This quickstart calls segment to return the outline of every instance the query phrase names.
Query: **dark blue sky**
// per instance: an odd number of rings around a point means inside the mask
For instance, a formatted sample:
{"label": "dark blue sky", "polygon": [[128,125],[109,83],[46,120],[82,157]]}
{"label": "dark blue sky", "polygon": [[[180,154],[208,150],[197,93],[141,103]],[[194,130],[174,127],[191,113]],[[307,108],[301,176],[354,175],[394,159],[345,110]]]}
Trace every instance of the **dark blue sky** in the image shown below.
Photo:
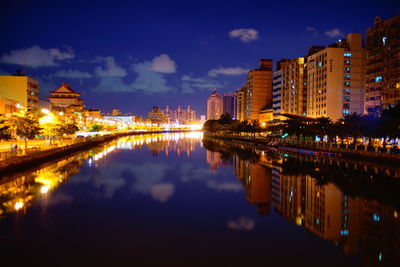
{"label": "dark blue sky", "polygon": [[275,62],[280,59],[303,56],[310,45],[327,45],[350,32],[364,32],[378,15],[385,19],[400,13],[400,2],[387,0],[379,1],[272,1],[117,1],[22,1],[7,1],[0,10],[0,23],[2,31],[0,42],[0,74],[13,74],[16,69],[23,68],[27,74],[39,80],[41,89],[41,98],[47,98],[48,91],[56,89],[62,81],[68,82],[74,89],[83,94],[87,108],[98,108],[106,112],[119,107],[121,111],[145,115],[154,104],[163,107],[168,103],[171,107],[191,105],[199,114],[205,114],[207,96],[214,87],[221,93],[233,91],[244,84],[246,70],[257,67],[259,58],[272,58]]}

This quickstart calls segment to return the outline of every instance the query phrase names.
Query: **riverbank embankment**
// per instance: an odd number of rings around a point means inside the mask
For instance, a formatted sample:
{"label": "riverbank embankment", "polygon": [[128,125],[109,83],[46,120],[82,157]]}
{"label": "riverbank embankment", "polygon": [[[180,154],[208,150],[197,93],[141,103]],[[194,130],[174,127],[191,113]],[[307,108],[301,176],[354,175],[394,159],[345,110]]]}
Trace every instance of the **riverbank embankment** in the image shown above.
{"label": "riverbank embankment", "polygon": [[239,136],[240,135],[215,134],[205,133],[204,138],[214,138],[232,141],[235,142],[242,142],[251,144],[261,149],[276,148],[285,151],[291,151],[304,150],[326,152],[337,157],[372,161],[376,162],[398,164],[400,163],[400,154],[396,154],[373,151],[358,150],[349,148],[344,148],[340,147],[340,144],[294,140],[274,138],[261,137]]}
{"label": "riverbank embankment", "polygon": [[11,172],[20,171],[34,166],[38,164],[43,163],[49,160],[53,160],[60,157],[92,147],[96,146],[101,144],[124,136],[149,134],[166,133],[189,132],[186,130],[175,130],[173,131],[158,131],[136,132],[125,132],[96,137],[88,138],[78,141],[78,142],[44,150],[34,151],[29,153],[23,154],[15,152],[15,155],[0,161],[0,175],[2,175]]}

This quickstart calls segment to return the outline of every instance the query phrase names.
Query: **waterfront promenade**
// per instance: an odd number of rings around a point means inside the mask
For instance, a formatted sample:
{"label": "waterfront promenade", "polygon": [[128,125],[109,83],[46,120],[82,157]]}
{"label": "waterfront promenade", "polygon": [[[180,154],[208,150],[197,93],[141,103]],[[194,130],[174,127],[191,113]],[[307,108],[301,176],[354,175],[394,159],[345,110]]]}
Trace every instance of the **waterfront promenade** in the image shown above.
{"label": "waterfront promenade", "polygon": [[283,150],[287,150],[300,149],[307,150],[328,152],[344,158],[363,159],[384,162],[389,162],[396,163],[400,162],[400,154],[393,153],[390,148],[387,148],[385,152],[382,152],[382,149],[378,147],[374,147],[374,151],[368,151],[366,146],[364,147],[351,148],[351,145],[347,144],[342,145],[341,143],[326,142],[306,141],[289,139],[258,136],[254,137],[250,136],[233,135],[225,134],[223,135],[219,134],[204,133],[204,138],[214,138],[234,141],[237,142],[243,142],[250,143],[261,148],[271,147],[272,148],[277,148]]}
{"label": "waterfront promenade", "polygon": [[29,167],[35,164],[57,157],[83,149],[124,136],[133,135],[173,132],[188,132],[192,130],[174,130],[170,131],[128,131],[120,132],[94,137],[77,138],[61,140],[52,140],[51,144],[47,144],[46,140],[34,140],[30,141],[30,144],[26,150],[22,143],[18,143],[19,146],[15,149],[12,147],[13,143],[7,144],[5,145],[10,147],[4,151],[0,151],[0,174],[5,172],[18,171],[22,168]]}

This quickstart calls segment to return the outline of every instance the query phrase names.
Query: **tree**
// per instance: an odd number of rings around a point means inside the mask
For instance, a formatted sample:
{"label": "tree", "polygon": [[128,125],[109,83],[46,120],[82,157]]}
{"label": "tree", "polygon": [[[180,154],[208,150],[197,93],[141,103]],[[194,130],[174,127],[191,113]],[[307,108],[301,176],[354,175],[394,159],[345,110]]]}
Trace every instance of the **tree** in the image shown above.
{"label": "tree", "polygon": [[375,138],[379,137],[383,135],[382,131],[381,118],[377,117],[375,113],[370,113],[362,116],[362,124],[363,124],[362,128],[362,132],[364,136],[368,138],[368,146],[371,147],[373,146],[372,141],[373,138]]}
{"label": "tree", "polygon": [[79,130],[79,129],[74,121],[70,123],[60,124],[60,131],[62,135],[67,134],[65,135],[69,135],[73,134]]}
{"label": "tree", "polygon": [[319,117],[321,118],[317,118],[315,122],[314,121],[313,130],[314,134],[319,136],[322,138],[321,139],[325,136],[329,137],[328,138],[328,141],[335,136],[332,128],[333,124],[330,118],[324,117]]}
{"label": "tree", "polygon": [[9,121],[10,127],[11,130],[13,134],[25,140],[25,148],[27,148],[27,139],[33,139],[38,134],[40,130],[39,121],[37,117],[30,111],[25,111],[24,113],[12,115]]}
{"label": "tree", "polygon": [[343,118],[344,125],[346,126],[346,130],[349,136],[353,137],[353,142],[354,146],[355,146],[357,142],[357,138],[363,136],[363,119],[362,115],[354,112],[354,113],[347,115]]}
{"label": "tree", "polygon": [[62,133],[62,125],[59,123],[52,123],[48,122],[50,123],[42,123],[41,126],[41,131],[40,131],[42,135],[47,136],[50,140],[51,143],[51,138],[60,136],[64,135]]}
{"label": "tree", "polygon": [[89,131],[93,132],[100,131],[104,128],[103,127],[102,125],[94,124],[90,126]]}
{"label": "tree", "polygon": [[12,138],[12,133],[8,121],[4,119],[0,119],[0,139],[3,139],[8,140]]}
{"label": "tree", "polygon": [[252,134],[253,132],[253,138],[255,138],[255,134],[258,133],[259,133],[263,130],[262,129],[261,125],[260,125],[258,120],[253,120],[250,125],[249,130]]}
{"label": "tree", "polygon": [[383,135],[391,140],[400,137],[400,101],[398,104],[394,106],[390,106],[386,109],[382,111],[381,116],[383,131]]}

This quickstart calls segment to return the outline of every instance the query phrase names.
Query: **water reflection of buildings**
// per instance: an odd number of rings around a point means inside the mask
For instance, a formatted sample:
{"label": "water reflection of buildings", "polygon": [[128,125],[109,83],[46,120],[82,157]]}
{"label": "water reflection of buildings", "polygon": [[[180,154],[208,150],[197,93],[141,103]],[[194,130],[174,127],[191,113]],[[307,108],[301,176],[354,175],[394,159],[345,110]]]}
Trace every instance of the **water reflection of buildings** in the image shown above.
{"label": "water reflection of buildings", "polygon": [[390,265],[400,264],[400,220],[396,209],[379,202],[358,197],[352,197],[344,193],[334,184],[319,185],[316,179],[308,175],[286,175],[279,163],[272,165],[273,176],[272,181],[272,205],[278,214],[293,223],[303,227],[324,239],[328,240],[341,247],[345,254],[363,254],[363,265],[374,265],[383,262]]}
{"label": "water reflection of buildings", "polygon": [[8,213],[24,209],[30,206],[33,202],[33,200],[41,195],[45,195],[65,181],[70,176],[78,172],[83,160],[75,157],[68,157],[37,170],[24,173],[20,173],[16,175],[8,177],[3,177],[0,182],[0,216],[3,216]]}
{"label": "water reflection of buildings", "polygon": [[270,170],[266,167],[260,164],[254,163],[247,161],[240,160],[238,156],[235,155],[233,160],[234,164],[234,172],[238,179],[242,182],[245,189],[247,201],[253,205],[257,206],[257,210],[259,214],[269,214],[270,210],[271,178],[271,174]]}
{"label": "water reflection of buildings", "polygon": [[166,156],[172,150],[177,151],[178,156],[182,151],[189,155],[195,148],[196,143],[200,142],[202,137],[201,133],[191,132],[187,133],[151,134],[138,135],[125,137],[119,139],[91,149],[61,159],[55,162],[46,164],[41,166],[37,169],[19,173],[9,176],[0,177],[0,218],[9,213],[23,210],[32,205],[35,199],[43,195],[48,195],[72,175],[78,172],[84,161],[86,161],[88,166],[97,166],[101,160],[117,150],[130,150],[139,148],[145,145],[155,153],[161,151],[165,151]]}
{"label": "water reflection of buildings", "polygon": [[281,216],[292,223],[304,228],[312,233],[341,247],[344,253],[353,255],[358,254],[362,256],[363,266],[374,266],[378,264],[383,264],[387,266],[400,266],[400,221],[399,212],[396,208],[377,201],[368,199],[359,192],[359,196],[350,196],[342,191],[334,183],[320,184],[311,176],[306,174],[296,175],[285,172],[282,159],[271,159],[262,153],[260,162],[254,163],[248,160],[241,160],[238,155],[233,155],[233,167],[235,176],[242,182],[245,189],[247,201],[258,207],[258,214],[268,214],[271,207]]}
{"label": "water reflection of buildings", "polygon": [[184,152],[188,157],[195,149],[196,143],[200,143],[202,136],[202,132],[190,132],[188,133],[171,133],[149,134],[138,135],[122,138],[119,141],[117,148],[134,149],[146,145],[148,149],[152,151],[153,155],[156,156],[163,151],[167,157],[171,151],[175,151],[179,157]]}

